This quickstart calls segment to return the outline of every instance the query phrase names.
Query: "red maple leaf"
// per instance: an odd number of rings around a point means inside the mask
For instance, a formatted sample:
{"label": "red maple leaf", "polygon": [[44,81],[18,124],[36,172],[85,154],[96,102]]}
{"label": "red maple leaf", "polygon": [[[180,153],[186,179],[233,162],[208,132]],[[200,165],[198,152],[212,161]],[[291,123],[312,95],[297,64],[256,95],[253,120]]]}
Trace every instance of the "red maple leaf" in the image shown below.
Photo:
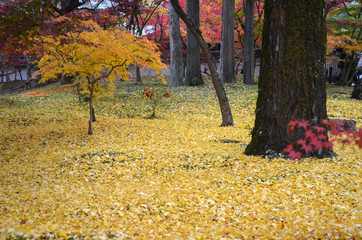
{"label": "red maple leaf", "polygon": [[308,129],[305,133],[305,138],[307,139],[311,139],[316,138],[316,134],[312,131],[314,130]]}
{"label": "red maple leaf", "polygon": [[308,145],[306,140],[302,139],[300,139],[295,142],[300,145],[301,145],[300,149],[305,151],[305,154],[307,154],[313,150],[312,146]]}
{"label": "red maple leaf", "polygon": [[309,126],[309,123],[306,121],[302,121],[304,120],[298,122],[298,126],[305,129],[306,131]]}
{"label": "red maple leaf", "polygon": [[306,140],[302,139],[300,139],[295,142],[298,144],[304,146],[307,144]]}
{"label": "red maple leaf", "polygon": [[307,141],[303,139],[300,139],[295,142],[300,145],[301,145],[300,149],[303,150],[304,150],[305,154],[308,154],[309,152],[313,152],[313,147],[311,145],[307,144]]}
{"label": "red maple leaf", "polygon": [[321,140],[327,140],[327,135],[325,134],[318,134],[318,138]]}
{"label": "red maple leaf", "polygon": [[323,143],[317,138],[312,138],[310,142],[310,144],[314,146],[314,149],[322,149],[323,147]]}
{"label": "red maple leaf", "polygon": [[302,157],[302,153],[300,152],[299,152],[292,150],[288,155],[292,160],[296,159],[300,159]]}
{"label": "red maple leaf", "polygon": [[312,128],[318,132],[318,133],[322,133],[325,132],[325,128],[317,126],[315,126]]}
{"label": "red maple leaf", "polygon": [[310,145],[305,145],[300,148],[305,151],[306,155],[307,154],[311,152],[313,152],[313,147]]}
{"label": "red maple leaf", "polygon": [[290,145],[286,145],[288,146],[284,149],[283,150],[284,153],[291,153],[289,152],[293,151],[293,144],[288,144]]}

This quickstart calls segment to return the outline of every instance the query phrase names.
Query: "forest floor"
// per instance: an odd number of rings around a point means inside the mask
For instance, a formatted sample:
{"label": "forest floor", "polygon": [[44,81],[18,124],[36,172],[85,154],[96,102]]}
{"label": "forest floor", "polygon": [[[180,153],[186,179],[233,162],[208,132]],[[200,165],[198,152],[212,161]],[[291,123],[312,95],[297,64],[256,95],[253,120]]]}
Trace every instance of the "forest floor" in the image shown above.
{"label": "forest floor", "polygon": [[[142,94],[144,86],[138,86],[131,82],[118,82],[114,97],[99,98],[95,104],[94,135],[87,135],[88,119],[88,102],[79,103],[74,86],[57,84],[0,96],[0,239],[273,239],[362,239],[361,163],[362,153],[356,146],[345,146],[338,143],[333,147],[337,154],[336,158],[294,160],[279,158],[272,160],[244,155],[243,151],[250,140],[250,132],[254,124],[254,114],[257,95],[257,86],[246,86],[240,83],[226,85],[235,123],[235,127],[220,127],[221,117],[216,95],[209,81],[202,87],[181,87],[169,89],[156,80],[145,79],[144,84],[153,88],[164,88],[170,91],[170,97],[159,103],[155,119],[150,119],[150,107]],[[350,99],[351,87],[342,88],[330,85],[328,89],[328,114],[332,118],[357,120],[357,128],[362,126],[362,101]]]}

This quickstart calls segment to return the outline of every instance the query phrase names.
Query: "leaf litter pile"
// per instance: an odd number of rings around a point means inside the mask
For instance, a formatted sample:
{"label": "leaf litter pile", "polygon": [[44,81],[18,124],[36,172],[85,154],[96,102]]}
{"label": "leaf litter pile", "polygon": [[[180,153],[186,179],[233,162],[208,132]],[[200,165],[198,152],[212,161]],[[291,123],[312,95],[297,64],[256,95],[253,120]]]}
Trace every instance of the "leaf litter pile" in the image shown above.
{"label": "leaf litter pile", "polygon": [[[333,159],[306,159],[295,161],[288,159],[268,159],[246,156],[242,153],[250,139],[250,132],[253,125],[257,90],[255,86],[229,85],[227,89],[236,126],[220,128],[221,118],[216,97],[210,85],[198,88],[170,88],[171,98],[159,104],[155,119],[149,119],[150,108],[140,93],[143,89],[124,82],[116,91],[114,98],[105,98],[97,100],[95,112],[97,120],[94,124],[94,135],[86,135],[88,114],[87,103],[79,103],[72,86],[58,86],[0,98],[0,239],[224,239],[362,239],[361,196],[361,151],[355,146],[335,145],[335,152],[339,155]],[[357,119],[357,127],[361,126],[362,103],[351,99],[346,95],[337,96],[329,94],[328,111],[332,118]]]}

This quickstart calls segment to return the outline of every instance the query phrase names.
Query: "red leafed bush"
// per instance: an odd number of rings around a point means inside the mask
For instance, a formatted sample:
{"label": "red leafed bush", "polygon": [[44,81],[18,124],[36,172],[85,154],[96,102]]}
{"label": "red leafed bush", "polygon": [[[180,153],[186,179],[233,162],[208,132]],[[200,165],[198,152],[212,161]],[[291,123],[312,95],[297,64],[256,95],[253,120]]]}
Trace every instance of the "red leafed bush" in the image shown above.
{"label": "red leafed bush", "polygon": [[170,92],[162,88],[154,88],[148,87],[143,90],[143,94],[144,96],[151,106],[152,110],[152,113],[151,118],[154,118],[156,113],[156,109],[160,102],[166,98],[169,98],[170,96]]}
{"label": "red leafed bush", "polygon": [[[357,130],[353,121],[349,120],[339,120],[341,119],[334,120],[326,119],[321,122],[321,126],[312,125],[308,122],[304,120],[297,120],[291,121],[288,125],[288,131],[293,141],[287,145],[283,151],[283,153],[292,159],[299,159],[305,157],[313,156],[313,154],[319,151],[320,152],[333,148],[333,141],[342,143],[343,144],[356,144],[360,148],[362,148],[362,128]],[[328,140],[328,131],[332,138]]]}

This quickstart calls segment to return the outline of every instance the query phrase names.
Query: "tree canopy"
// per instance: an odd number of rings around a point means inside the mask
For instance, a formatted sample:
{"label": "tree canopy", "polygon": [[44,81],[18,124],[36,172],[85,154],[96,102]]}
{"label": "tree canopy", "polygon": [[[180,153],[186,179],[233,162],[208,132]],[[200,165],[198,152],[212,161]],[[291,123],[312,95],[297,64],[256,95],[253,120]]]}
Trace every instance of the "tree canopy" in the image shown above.
{"label": "tree canopy", "polygon": [[[164,65],[161,61],[157,46],[152,42],[145,38],[138,38],[128,31],[117,27],[113,27],[105,30],[96,23],[90,20],[88,21],[80,21],[76,27],[73,22],[72,29],[59,36],[45,36],[34,39],[39,43],[41,47],[39,51],[42,55],[38,65],[40,69],[37,74],[40,74],[43,82],[51,79],[55,79],[61,76],[71,76],[75,78],[75,82],[80,89],[84,89],[90,98],[90,116],[88,133],[92,134],[91,122],[93,121],[94,112],[92,102],[94,94],[111,94],[114,87],[113,82],[117,79],[128,80],[129,74],[128,66],[136,62],[138,66],[151,68],[155,70],[159,73]],[[58,19],[59,21],[66,22],[71,21],[70,19]],[[104,80],[109,83],[104,85]]]}

